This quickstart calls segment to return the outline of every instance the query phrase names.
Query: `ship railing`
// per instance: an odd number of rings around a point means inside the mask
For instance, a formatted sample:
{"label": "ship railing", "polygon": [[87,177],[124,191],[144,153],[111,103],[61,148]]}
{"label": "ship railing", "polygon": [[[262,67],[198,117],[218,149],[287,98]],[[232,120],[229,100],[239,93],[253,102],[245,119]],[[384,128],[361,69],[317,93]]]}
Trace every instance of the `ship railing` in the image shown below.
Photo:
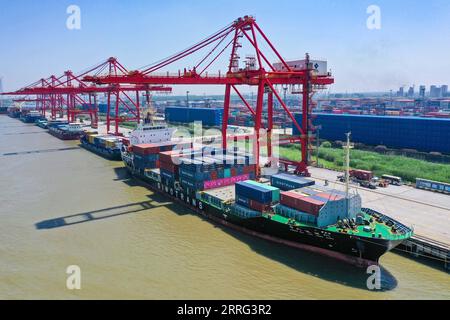
{"label": "ship railing", "polygon": [[379,216],[381,221],[384,223],[392,222],[393,227],[394,225],[397,231],[395,237],[396,238],[400,238],[411,237],[413,234],[413,228],[410,228],[398,221],[379,212],[369,208],[363,208],[360,210],[372,216],[377,215]]}

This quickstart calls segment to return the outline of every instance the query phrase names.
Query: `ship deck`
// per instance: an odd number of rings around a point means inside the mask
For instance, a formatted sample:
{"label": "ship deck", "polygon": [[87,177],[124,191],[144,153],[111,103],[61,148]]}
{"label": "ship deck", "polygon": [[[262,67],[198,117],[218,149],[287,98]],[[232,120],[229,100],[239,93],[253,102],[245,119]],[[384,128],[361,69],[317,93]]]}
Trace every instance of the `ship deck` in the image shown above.
{"label": "ship deck", "polygon": [[[374,230],[376,235],[381,234],[382,238],[390,240],[396,240],[404,238],[406,239],[408,236],[407,234],[393,233],[390,227],[383,223],[373,221],[369,226]],[[284,224],[292,224],[299,227],[317,227],[313,224],[310,224],[302,222],[294,221],[293,220],[277,214],[273,214],[265,213],[263,216],[277,222]],[[356,235],[358,236],[372,238],[372,232],[365,231],[363,225],[359,225],[354,229],[345,229],[345,233],[351,235]],[[340,228],[336,225],[332,225],[325,228],[325,229],[331,232],[344,232],[342,228]],[[370,220],[371,216],[367,214],[362,212],[366,220]]]}
{"label": "ship deck", "polygon": [[[404,239],[408,238],[409,234],[393,233],[391,227],[382,222],[378,222],[373,219],[373,222],[369,225],[376,235],[377,236],[381,233],[382,238],[390,240]],[[235,194],[234,185],[220,188],[203,191],[218,199],[223,203],[228,205],[234,202]],[[344,230],[337,225],[332,225],[325,228],[327,231],[334,232],[345,233],[351,235],[355,235],[363,237],[372,238],[372,231],[368,232],[364,230],[364,225],[359,225],[354,229],[350,229],[348,228]],[[263,217],[267,218],[282,224],[292,224],[299,227],[317,227],[316,225],[303,222],[296,221],[275,213],[263,213]],[[365,220],[370,220],[371,216],[365,212],[361,212],[364,216]]]}

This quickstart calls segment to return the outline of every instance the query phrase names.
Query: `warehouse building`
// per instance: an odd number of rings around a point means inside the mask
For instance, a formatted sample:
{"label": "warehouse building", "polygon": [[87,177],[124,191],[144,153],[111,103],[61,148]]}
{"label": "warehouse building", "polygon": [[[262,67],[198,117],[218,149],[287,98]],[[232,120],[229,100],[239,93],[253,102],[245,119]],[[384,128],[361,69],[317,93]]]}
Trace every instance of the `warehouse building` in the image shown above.
{"label": "warehouse building", "polygon": [[[352,132],[351,141],[375,146],[382,145],[390,148],[403,149],[413,149],[425,152],[438,152],[450,154],[450,119],[438,118],[404,117],[336,114],[315,114],[313,121],[314,125],[321,125],[320,138],[332,141],[345,141],[345,132]],[[301,124],[301,114],[295,114],[297,121]],[[297,128],[293,126],[293,135],[299,135]]]}

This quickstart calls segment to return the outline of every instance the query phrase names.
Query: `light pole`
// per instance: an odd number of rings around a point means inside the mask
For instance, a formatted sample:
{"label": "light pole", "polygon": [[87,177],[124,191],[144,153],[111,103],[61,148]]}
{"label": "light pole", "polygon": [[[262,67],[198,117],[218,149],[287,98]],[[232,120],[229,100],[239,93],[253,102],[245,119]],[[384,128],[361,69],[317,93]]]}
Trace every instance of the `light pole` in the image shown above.
{"label": "light pole", "polygon": [[[287,99],[287,93],[288,87],[287,85],[283,87],[284,95],[284,102],[286,106],[288,106]],[[286,123],[288,122],[287,113],[284,113],[284,118],[285,122],[284,127],[284,134],[286,134],[286,128],[287,130]]]}
{"label": "light pole", "polygon": [[189,106],[189,93],[191,92],[187,91],[186,92],[186,104],[188,108]]}
{"label": "light pole", "polygon": [[319,134],[322,127],[321,125],[320,125],[316,127],[316,133],[317,131],[316,140],[316,144],[317,142],[316,149],[316,165],[319,169],[319,153],[320,143]]}

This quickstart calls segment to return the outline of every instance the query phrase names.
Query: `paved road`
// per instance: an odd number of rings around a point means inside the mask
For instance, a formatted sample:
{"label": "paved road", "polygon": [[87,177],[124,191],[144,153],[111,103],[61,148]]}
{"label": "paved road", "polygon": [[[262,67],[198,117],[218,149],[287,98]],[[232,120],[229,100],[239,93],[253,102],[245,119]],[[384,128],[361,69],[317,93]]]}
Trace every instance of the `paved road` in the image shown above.
{"label": "paved road", "polygon": [[[413,226],[416,234],[450,245],[450,195],[441,194],[424,190],[417,189],[407,186],[390,186],[387,188],[379,188],[374,191],[352,185],[352,191],[357,192],[361,195],[364,207],[368,207],[388,215],[398,220],[408,226]],[[310,168],[310,171],[317,184],[324,185],[323,179],[327,179],[330,183],[330,187],[340,190],[344,190],[344,185],[336,181],[336,177],[342,173],[329,170],[316,168]]]}

